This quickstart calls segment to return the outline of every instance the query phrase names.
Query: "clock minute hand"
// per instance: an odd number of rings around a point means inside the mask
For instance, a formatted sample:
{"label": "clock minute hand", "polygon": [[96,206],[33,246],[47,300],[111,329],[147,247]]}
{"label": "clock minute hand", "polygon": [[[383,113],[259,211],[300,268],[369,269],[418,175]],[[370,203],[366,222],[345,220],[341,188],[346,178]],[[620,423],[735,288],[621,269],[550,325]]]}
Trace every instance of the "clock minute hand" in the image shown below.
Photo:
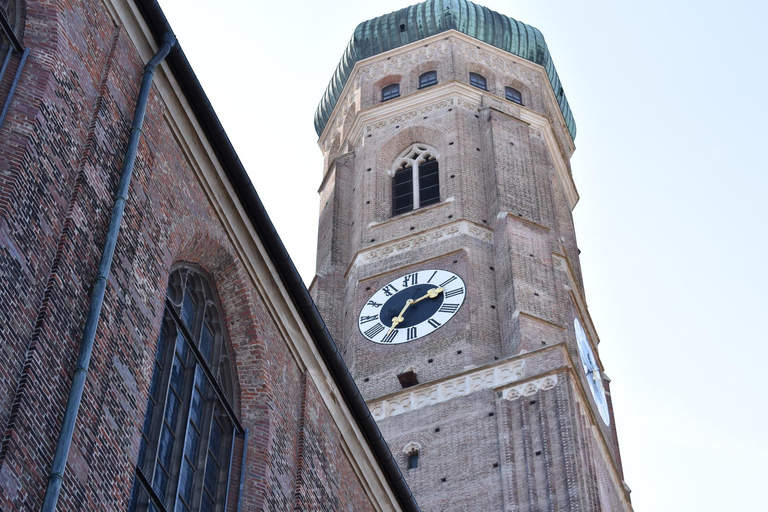
{"label": "clock minute hand", "polygon": [[445,289],[442,287],[437,287],[432,289],[431,289],[423,296],[413,301],[413,305],[414,304],[423,300],[427,298],[435,298]]}

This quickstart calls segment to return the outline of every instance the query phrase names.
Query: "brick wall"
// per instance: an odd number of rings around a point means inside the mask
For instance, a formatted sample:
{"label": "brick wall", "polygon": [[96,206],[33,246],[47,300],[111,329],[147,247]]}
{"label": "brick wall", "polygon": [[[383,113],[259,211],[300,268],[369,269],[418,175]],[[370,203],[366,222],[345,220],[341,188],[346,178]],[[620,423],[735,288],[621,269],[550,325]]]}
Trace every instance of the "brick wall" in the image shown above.
{"label": "brick wall", "polygon": [[[0,510],[39,510],[60,427],[93,279],[104,240],[143,66],[139,53],[124,27],[116,26],[100,0],[57,1],[27,1],[25,44],[31,51],[7,120],[0,131],[0,298],[0,335],[4,364],[0,366]],[[129,498],[167,280],[173,265],[180,262],[197,265],[211,277],[219,295],[240,391],[238,403],[241,422],[250,430],[242,510],[293,510],[297,503],[314,502],[319,510],[366,510],[372,508],[347,455],[340,449],[341,435],[312,380],[306,377],[277,323],[262,293],[255,286],[251,272],[265,268],[243,261],[200,179],[197,165],[182,148],[156,86],[151,95],[138,156],[59,503],[59,510],[124,510]]]}

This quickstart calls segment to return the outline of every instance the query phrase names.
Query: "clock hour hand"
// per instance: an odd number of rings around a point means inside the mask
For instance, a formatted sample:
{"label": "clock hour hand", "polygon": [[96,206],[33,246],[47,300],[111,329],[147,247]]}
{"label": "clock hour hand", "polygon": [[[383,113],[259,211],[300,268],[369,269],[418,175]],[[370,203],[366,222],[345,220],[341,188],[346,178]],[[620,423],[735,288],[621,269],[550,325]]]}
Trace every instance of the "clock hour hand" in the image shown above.
{"label": "clock hour hand", "polygon": [[392,325],[390,329],[387,334],[389,335],[396,327],[398,324],[403,322],[404,320],[403,316],[402,316],[409,306],[415,302],[417,302],[412,299],[408,299],[400,312],[397,316],[392,318]]}
{"label": "clock hour hand", "polygon": [[442,287],[436,287],[438,288],[433,288],[429,290],[428,291],[425,295],[413,301],[413,305],[414,304],[423,300],[427,298],[435,298],[445,289]]}

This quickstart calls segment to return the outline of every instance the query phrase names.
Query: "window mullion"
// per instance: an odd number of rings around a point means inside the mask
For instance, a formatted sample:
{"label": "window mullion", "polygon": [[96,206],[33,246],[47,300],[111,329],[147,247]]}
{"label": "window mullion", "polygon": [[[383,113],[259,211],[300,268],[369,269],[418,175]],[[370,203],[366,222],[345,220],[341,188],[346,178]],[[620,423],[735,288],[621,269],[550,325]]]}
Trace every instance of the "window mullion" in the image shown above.
{"label": "window mullion", "polygon": [[136,477],[144,491],[153,504],[159,509],[159,512],[169,512],[156,493],[147,479],[143,472],[141,468],[137,466],[135,471]]}
{"label": "window mullion", "polygon": [[419,161],[414,161],[413,170],[412,180],[413,194],[413,208],[414,210],[419,208],[420,202],[419,177],[419,171],[418,169],[419,165]]}
{"label": "window mullion", "polygon": [[244,430],[237,417],[229,401],[198,348],[191,340],[188,329],[181,320],[172,303],[166,299],[166,304],[177,327],[183,334],[188,347],[191,351],[209,383],[224,407],[225,411],[239,433],[242,433]]}

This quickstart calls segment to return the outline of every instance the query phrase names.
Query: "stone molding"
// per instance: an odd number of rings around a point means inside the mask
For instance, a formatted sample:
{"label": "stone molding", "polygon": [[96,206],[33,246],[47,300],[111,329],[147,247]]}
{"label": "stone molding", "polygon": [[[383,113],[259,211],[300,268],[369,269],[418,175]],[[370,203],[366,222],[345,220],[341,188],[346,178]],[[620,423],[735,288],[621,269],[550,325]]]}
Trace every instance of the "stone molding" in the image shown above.
{"label": "stone molding", "polygon": [[493,243],[493,231],[488,228],[482,227],[470,222],[461,220],[434,229],[428,230],[359,252],[356,257],[352,266],[369,263],[383,258],[387,258],[416,248],[420,249],[428,245],[461,235],[468,235],[487,243]]}
{"label": "stone molding", "polygon": [[508,387],[501,390],[503,399],[512,401],[524,396],[529,396],[541,390],[547,390],[556,386],[558,382],[558,378],[556,374],[552,374],[545,377],[517,385]]}
{"label": "stone molding", "polygon": [[509,362],[490,368],[485,368],[465,374],[459,377],[419,387],[411,391],[405,390],[400,393],[390,396],[385,399],[368,402],[369,408],[376,421],[428,406],[444,402],[462,396],[466,396],[478,391],[495,388],[519,380],[524,377],[525,361],[518,360]]}

